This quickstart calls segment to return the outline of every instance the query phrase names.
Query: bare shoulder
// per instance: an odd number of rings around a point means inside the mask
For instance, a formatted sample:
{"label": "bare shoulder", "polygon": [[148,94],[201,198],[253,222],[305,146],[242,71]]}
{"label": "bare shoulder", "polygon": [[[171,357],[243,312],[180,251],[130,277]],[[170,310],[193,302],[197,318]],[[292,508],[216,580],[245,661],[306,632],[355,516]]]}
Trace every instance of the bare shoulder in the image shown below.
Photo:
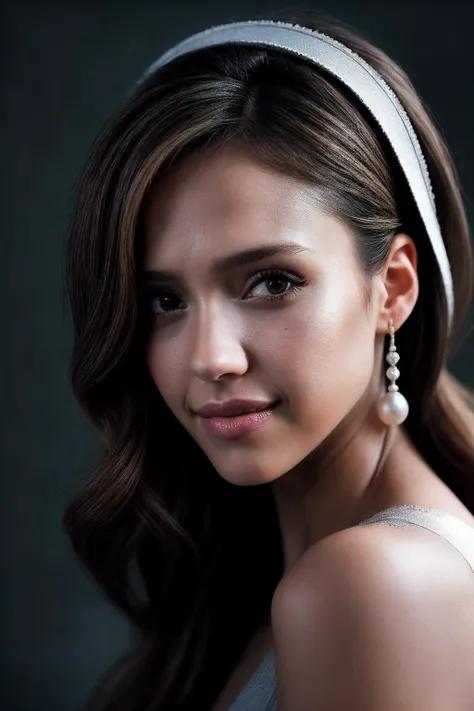
{"label": "bare shoulder", "polygon": [[277,588],[272,603],[272,616],[279,711],[330,711],[334,709],[405,711],[417,709],[464,711],[471,708],[474,691],[472,668],[474,661],[474,574],[460,554],[451,545],[431,532],[412,528],[393,528],[385,524],[374,524],[345,530],[327,537],[307,551]]}

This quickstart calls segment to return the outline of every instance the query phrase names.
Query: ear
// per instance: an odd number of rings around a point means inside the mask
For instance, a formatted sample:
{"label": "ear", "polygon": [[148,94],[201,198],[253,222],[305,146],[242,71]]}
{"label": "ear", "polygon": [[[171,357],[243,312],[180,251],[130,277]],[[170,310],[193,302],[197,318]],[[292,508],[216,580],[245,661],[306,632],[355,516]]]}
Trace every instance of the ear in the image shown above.
{"label": "ear", "polygon": [[377,326],[379,332],[386,333],[388,320],[392,318],[397,330],[404,323],[411,313],[416,303],[419,292],[419,285],[417,273],[417,250],[411,237],[401,232],[393,238],[388,259],[382,271],[378,276],[381,297],[379,304]]}

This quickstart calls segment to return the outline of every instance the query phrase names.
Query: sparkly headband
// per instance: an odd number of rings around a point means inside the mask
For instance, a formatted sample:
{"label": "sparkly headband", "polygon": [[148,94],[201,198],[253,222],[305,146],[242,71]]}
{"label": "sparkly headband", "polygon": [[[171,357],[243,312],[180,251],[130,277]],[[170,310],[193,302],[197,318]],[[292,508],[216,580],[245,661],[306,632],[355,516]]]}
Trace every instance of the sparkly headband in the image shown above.
{"label": "sparkly headband", "polygon": [[452,322],[454,309],[454,297],[452,276],[448,257],[437,218],[434,195],[426,162],[413,126],[398,97],[376,70],[357,54],[340,42],[317,31],[290,23],[267,20],[253,20],[232,23],[211,27],[187,38],[168,50],[149,66],[137,84],[142,83],[146,78],[159,68],[184,54],[208,47],[225,44],[250,44],[276,48],[310,60],[333,75],[355,93],[375,119],[390,143],[406,178],[433,249],[445,287],[449,326]]}

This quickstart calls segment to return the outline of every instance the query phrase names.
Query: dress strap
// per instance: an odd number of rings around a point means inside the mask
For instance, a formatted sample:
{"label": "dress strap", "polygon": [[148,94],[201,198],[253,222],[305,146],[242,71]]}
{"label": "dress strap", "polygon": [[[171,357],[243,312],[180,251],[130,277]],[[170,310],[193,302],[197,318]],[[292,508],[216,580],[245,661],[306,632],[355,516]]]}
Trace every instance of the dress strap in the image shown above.
{"label": "dress strap", "polygon": [[402,527],[408,525],[415,525],[433,532],[446,540],[454,546],[464,558],[474,573],[474,528],[462,520],[446,512],[436,509],[412,505],[402,505],[386,509],[357,524],[358,526],[381,522],[385,522],[394,527]]}
{"label": "dress strap", "polygon": [[267,653],[256,671],[227,711],[272,711],[276,710],[276,694],[274,648],[272,647]]}

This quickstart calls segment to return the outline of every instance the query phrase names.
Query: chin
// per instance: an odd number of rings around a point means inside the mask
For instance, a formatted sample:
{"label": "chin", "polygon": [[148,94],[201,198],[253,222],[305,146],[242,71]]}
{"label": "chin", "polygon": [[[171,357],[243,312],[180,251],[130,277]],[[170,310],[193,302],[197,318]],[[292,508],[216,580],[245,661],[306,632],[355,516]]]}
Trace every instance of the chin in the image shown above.
{"label": "chin", "polygon": [[285,473],[281,468],[276,468],[269,465],[266,466],[259,464],[256,458],[245,461],[237,461],[237,457],[228,459],[225,463],[217,457],[213,458],[209,457],[217,473],[226,481],[231,484],[238,486],[252,486],[262,484],[267,484],[277,479]]}
{"label": "chin", "polygon": [[243,473],[237,472],[222,472],[217,470],[219,475],[226,481],[231,484],[237,486],[253,486],[270,483],[273,479],[279,477],[271,477],[255,474],[255,472],[247,472]]}

